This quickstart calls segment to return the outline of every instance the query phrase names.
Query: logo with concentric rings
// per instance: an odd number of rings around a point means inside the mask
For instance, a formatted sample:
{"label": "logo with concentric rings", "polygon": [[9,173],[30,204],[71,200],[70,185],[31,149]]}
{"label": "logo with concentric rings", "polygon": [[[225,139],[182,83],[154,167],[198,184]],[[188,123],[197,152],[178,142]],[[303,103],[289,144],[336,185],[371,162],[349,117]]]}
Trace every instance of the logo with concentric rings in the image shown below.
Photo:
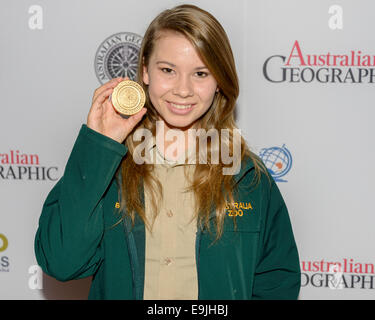
{"label": "logo with concentric rings", "polygon": [[11,270],[9,269],[10,263],[9,258],[7,255],[3,255],[3,252],[7,250],[8,246],[8,241],[7,237],[3,234],[0,233],[0,272],[8,272]]}
{"label": "logo with concentric rings", "polygon": [[116,77],[128,77],[132,80],[136,80],[137,69],[138,65],[138,58],[142,40],[143,38],[137,34],[129,32],[121,32],[110,36],[101,43],[96,53],[94,65],[96,75],[99,81],[103,84]]}
{"label": "logo with concentric rings", "polygon": [[282,179],[290,170],[292,166],[292,156],[289,150],[285,147],[285,143],[281,148],[277,147],[264,148],[260,151],[259,155],[262,160],[270,173],[276,182],[287,182],[287,180]]}

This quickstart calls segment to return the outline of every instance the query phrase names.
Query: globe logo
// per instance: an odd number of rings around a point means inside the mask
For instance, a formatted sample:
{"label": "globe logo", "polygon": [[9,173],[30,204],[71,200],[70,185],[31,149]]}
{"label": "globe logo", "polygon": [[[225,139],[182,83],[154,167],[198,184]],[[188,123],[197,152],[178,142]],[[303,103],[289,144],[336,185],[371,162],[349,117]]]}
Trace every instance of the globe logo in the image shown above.
{"label": "globe logo", "polygon": [[277,182],[287,182],[287,180],[281,179],[284,176],[290,171],[292,164],[292,157],[290,151],[285,147],[285,143],[281,148],[279,147],[264,148],[260,150],[259,156],[263,161],[269,172],[275,180]]}

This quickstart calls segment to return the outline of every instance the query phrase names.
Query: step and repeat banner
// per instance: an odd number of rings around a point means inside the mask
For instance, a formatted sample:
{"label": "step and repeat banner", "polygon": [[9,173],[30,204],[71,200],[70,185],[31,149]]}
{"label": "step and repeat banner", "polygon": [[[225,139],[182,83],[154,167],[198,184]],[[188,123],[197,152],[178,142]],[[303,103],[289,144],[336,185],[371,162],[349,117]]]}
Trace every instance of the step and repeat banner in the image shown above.
{"label": "step and repeat banner", "polygon": [[[370,0],[349,1],[337,0],[273,0],[202,0],[183,2],[195,4],[212,13],[224,26],[233,47],[241,88],[236,115],[237,124],[252,150],[261,157],[279,186],[288,207],[301,260],[301,284],[300,299],[375,299],[375,231],[375,212],[373,207],[375,171],[371,161],[375,159],[375,32],[375,2]],[[129,74],[133,73],[143,35],[149,23],[162,10],[184,3],[180,1],[56,0],[2,0],[0,4],[0,90],[1,94],[0,161],[0,299],[86,299],[90,284],[90,278],[62,283],[44,274],[37,264],[34,253],[34,238],[43,203],[48,193],[62,175],[67,160],[81,125],[85,123],[95,89],[118,74],[121,69]]]}

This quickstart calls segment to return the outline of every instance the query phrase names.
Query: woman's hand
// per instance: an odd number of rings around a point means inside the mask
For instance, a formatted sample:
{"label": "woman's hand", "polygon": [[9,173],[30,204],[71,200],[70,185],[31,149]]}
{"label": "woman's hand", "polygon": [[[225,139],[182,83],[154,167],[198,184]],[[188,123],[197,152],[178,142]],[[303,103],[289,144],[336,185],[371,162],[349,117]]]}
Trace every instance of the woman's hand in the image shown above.
{"label": "woman's hand", "polygon": [[89,112],[87,120],[87,126],[92,129],[120,143],[122,143],[137,124],[141,120],[147,109],[143,107],[138,113],[131,116],[127,119],[123,118],[114,108],[111,101],[108,99],[119,82],[130,79],[128,77],[124,79],[125,78],[115,78],[111,80],[95,90],[90,111]]}

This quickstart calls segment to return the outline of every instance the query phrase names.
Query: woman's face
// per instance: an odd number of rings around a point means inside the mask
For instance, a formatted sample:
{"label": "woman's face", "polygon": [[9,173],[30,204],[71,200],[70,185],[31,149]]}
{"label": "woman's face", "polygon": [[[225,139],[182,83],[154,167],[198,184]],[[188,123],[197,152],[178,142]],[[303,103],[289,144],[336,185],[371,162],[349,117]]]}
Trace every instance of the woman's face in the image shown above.
{"label": "woman's face", "polygon": [[150,57],[148,67],[144,66],[143,73],[143,82],[148,85],[148,91],[152,103],[167,127],[172,128],[179,128],[184,130],[193,127],[196,122],[211,106],[217,87],[217,82],[211,74],[198,55],[191,43],[181,34],[170,31],[163,31],[160,38],[156,41],[152,55]]}

